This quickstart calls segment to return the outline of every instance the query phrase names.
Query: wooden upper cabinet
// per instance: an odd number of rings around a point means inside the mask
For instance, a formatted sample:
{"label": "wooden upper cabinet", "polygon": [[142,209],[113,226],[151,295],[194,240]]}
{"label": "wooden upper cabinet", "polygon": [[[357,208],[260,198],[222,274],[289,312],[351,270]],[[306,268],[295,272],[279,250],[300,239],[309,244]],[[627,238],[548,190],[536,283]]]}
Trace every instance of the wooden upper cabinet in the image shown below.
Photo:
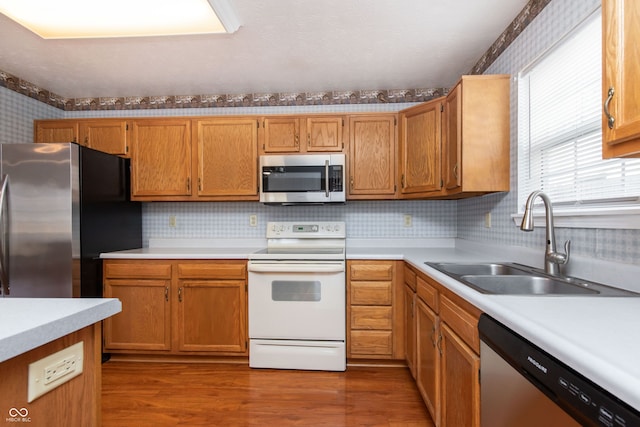
{"label": "wooden upper cabinet", "polygon": [[298,117],[265,117],[262,119],[263,137],[261,148],[261,153],[282,153],[286,152],[295,153],[300,152],[301,119]]}
{"label": "wooden upper cabinet", "polygon": [[97,119],[99,120],[79,121],[79,137],[78,142],[82,145],[100,151],[116,155],[125,156],[129,156],[129,139],[128,135],[129,129],[129,125],[127,121],[122,119]]}
{"label": "wooden upper cabinet", "polygon": [[258,196],[258,162],[257,158],[258,146],[258,119],[228,118],[230,119],[218,119],[198,120],[194,121],[195,134],[194,139],[197,146],[197,166],[198,172],[197,193],[199,197],[234,200],[242,199],[257,200]]}
{"label": "wooden upper cabinet", "polygon": [[341,152],[345,149],[344,140],[344,116],[319,116],[315,117],[306,117],[306,151],[311,152]]}
{"label": "wooden upper cabinet", "polygon": [[447,196],[466,196],[501,191],[509,191],[510,183],[510,75],[475,75],[463,76],[447,97],[444,104],[443,121],[443,179]]}
{"label": "wooden upper cabinet", "polygon": [[395,199],[396,187],[396,114],[390,114],[386,115],[372,115],[350,116],[348,120],[349,124],[349,189],[347,197],[351,199]]}
{"label": "wooden upper cabinet", "polygon": [[132,169],[132,200],[162,200],[166,198],[170,200],[175,200],[175,196],[191,196],[192,191],[191,174],[192,155],[191,150],[191,131],[190,120],[182,119],[150,119],[146,120],[134,120],[132,124],[132,143],[131,147]]}
{"label": "wooden upper cabinet", "polygon": [[605,110],[603,114],[602,126],[603,132],[603,158],[624,157],[640,157],[640,98],[638,94],[640,90],[640,82],[637,77],[640,73],[640,2],[632,0],[602,0],[603,58],[602,95],[603,105],[613,119],[611,124]]}
{"label": "wooden upper cabinet", "polygon": [[69,120],[36,120],[34,123],[34,143],[51,143],[74,142],[78,142],[78,122]]}
{"label": "wooden upper cabinet", "polygon": [[399,144],[400,148],[400,174],[401,194],[403,198],[412,198],[438,196],[442,194],[441,161],[441,118],[443,106],[443,98],[439,98],[399,112],[400,114]]}

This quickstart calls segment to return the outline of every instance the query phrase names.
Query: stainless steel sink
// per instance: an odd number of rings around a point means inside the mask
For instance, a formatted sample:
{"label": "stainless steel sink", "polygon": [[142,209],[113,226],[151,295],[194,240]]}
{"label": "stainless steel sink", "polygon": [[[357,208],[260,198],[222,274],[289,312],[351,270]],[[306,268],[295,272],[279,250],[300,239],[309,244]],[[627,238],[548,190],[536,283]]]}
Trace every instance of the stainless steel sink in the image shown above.
{"label": "stainless steel sink", "polygon": [[427,264],[443,272],[457,276],[474,275],[487,275],[491,276],[498,275],[525,275],[534,274],[529,270],[521,269],[511,264],[489,263],[476,264],[440,263],[436,264],[428,263]]}
{"label": "stainless steel sink", "polygon": [[559,277],[546,274],[544,270],[524,265],[513,263],[433,263],[424,263],[438,270],[481,293],[500,295],[529,295],[533,296],[554,295],[589,296],[617,296],[640,297],[640,294],[598,283],[572,277]]}
{"label": "stainless steel sink", "polygon": [[467,282],[491,294],[541,295],[562,294],[570,295],[587,294],[600,294],[597,290],[591,289],[586,287],[569,284],[552,278],[533,276],[490,276],[466,275],[461,278]]}

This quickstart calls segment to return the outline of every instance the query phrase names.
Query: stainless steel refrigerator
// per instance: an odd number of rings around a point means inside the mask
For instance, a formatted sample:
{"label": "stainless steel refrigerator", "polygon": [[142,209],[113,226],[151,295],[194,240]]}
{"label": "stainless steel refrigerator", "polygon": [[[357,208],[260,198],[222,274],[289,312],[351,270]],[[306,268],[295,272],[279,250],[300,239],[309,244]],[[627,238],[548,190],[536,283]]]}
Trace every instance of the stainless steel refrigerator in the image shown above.
{"label": "stainless steel refrigerator", "polygon": [[25,143],[21,144],[0,144],[2,186],[0,224],[1,234],[0,269],[1,293],[3,297],[102,297],[102,265],[98,255],[103,252],[142,247],[141,203],[130,201],[130,179],[129,160],[70,143],[42,144]]}

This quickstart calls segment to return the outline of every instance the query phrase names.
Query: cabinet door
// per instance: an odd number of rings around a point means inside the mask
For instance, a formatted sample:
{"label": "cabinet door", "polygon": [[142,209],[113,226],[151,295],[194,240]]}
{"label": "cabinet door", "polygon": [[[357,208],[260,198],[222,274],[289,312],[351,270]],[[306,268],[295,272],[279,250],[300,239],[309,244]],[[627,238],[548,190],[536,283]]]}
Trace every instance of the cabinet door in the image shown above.
{"label": "cabinet door", "polygon": [[122,156],[128,156],[129,152],[128,139],[128,123],[124,120],[115,120],[103,119],[92,121],[83,121],[79,123],[79,140],[80,144],[99,151]]}
{"label": "cabinet door", "polygon": [[445,324],[441,324],[441,345],[442,351],[441,366],[441,427],[457,427],[461,426],[480,427],[480,386],[479,379],[480,357],[474,352]]}
{"label": "cabinet door", "polygon": [[132,164],[132,197],[149,196],[159,197],[159,200],[167,199],[167,196],[191,196],[191,130],[189,121],[180,119],[160,119],[158,120],[137,120],[133,122],[132,148],[131,152]]}
{"label": "cabinet door", "polygon": [[247,336],[246,325],[247,308],[246,287],[246,281],[218,280],[179,280],[177,319],[175,323],[177,329],[178,351],[185,351],[241,353],[246,351]]}
{"label": "cabinet door", "polygon": [[344,128],[344,116],[320,116],[318,117],[306,117],[306,123],[307,145],[306,150],[309,152],[342,152],[344,148],[343,132]]}
{"label": "cabinet door", "polygon": [[403,111],[400,116],[401,128],[401,191],[404,197],[409,198],[440,194],[442,188],[441,169],[441,118],[442,100],[440,98]]}
{"label": "cabinet door", "polygon": [[262,135],[263,139],[262,146],[263,153],[281,153],[286,152],[295,153],[300,152],[300,118],[294,117],[267,117],[262,120],[263,125],[262,130]]}
{"label": "cabinet door", "polygon": [[257,119],[213,119],[197,121],[198,177],[198,196],[210,196],[222,199],[227,198],[238,199],[238,196],[246,196],[257,201],[258,193],[257,129],[258,123]]}
{"label": "cabinet door", "polygon": [[439,334],[439,322],[437,316],[419,297],[416,301],[416,328],[417,340],[416,369],[416,384],[431,415],[437,426],[438,424],[440,401],[440,353],[437,345],[437,341]]}
{"label": "cabinet door", "polygon": [[638,94],[640,90],[640,83],[637,78],[640,73],[640,50],[638,42],[640,38],[640,2],[632,0],[602,0],[603,51],[603,86],[602,91],[603,101],[606,105],[609,95],[609,90],[613,89],[613,94],[608,104],[608,108],[611,115],[615,120],[610,128],[607,116],[603,114],[603,158],[631,156],[636,157],[640,156],[640,98]]}
{"label": "cabinet door", "polygon": [[405,352],[406,362],[414,379],[416,379],[417,372],[416,365],[416,347],[417,341],[416,328],[417,324],[416,311],[416,294],[409,285],[404,285],[404,296],[405,302],[404,306],[405,312]]}
{"label": "cabinet door", "polygon": [[78,122],[71,120],[37,120],[34,124],[34,142],[39,143],[50,143],[73,142],[78,142]]}
{"label": "cabinet door", "polygon": [[118,298],[122,303],[122,311],[115,315],[105,320],[104,336],[105,342],[105,350],[137,350],[150,351],[171,350],[171,336],[170,332],[171,324],[171,306],[169,297],[170,287],[170,280],[114,279],[106,279],[104,293],[106,298]]}
{"label": "cabinet door", "polygon": [[349,117],[349,188],[348,197],[353,199],[358,198],[393,199],[395,195],[396,133],[395,116],[385,115],[387,116],[355,116]]}
{"label": "cabinet door", "polygon": [[443,137],[442,144],[444,153],[443,158],[444,158],[443,175],[445,188],[450,190],[461,186],[461,166],[462,162],[461,157],[462,150],[461,143],[461,126],[462,122],[461,113],[461,87],[459,83],[448,95],[444,103],[443,122]]}

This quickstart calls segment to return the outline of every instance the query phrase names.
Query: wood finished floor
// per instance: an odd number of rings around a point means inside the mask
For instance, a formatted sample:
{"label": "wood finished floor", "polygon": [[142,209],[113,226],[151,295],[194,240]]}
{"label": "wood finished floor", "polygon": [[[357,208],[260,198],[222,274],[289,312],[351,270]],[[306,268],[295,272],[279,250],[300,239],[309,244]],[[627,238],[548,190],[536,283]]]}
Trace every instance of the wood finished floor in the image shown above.
{"label": "wood finished floor", "polygon": [[434,426],[407,368],[395,368],[348,367],[346,372],[325,372],[251,369],[244,365],[218,364],[146,363],[110,361],[103,364],[102,419],[104,427],[183,426],[359,426],[428,427]]}

